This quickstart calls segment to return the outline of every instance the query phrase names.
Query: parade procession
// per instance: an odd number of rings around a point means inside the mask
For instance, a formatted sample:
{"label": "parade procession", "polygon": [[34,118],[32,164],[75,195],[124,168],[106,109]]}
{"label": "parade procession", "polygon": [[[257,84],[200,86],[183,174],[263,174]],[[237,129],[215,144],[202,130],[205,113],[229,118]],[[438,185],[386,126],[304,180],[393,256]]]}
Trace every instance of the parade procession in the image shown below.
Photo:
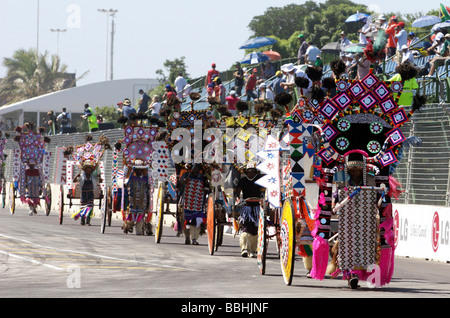
{"label": "parade procession", "polygon": [[[66,185],[60,187],[59,220],[63,224],[65,206],[79,205],[71,216],[75,220],[80,219],[82,225],[90,224],[96,200],[100,211],[102,234],[110,226],[112,213],[119,212],[123,221],[123,232],[154,236],[157,244],[163,241],[164,218],[171,217],[177,235],[184,238],[184,244],[198,245],[201,234],[207,237],[208,252],[212,255],[218,250],[227,229],[238,235],[242,257],[255,257],[261,274],[265,274],[267,245],[271,242],[277,246],[285,284],[292,284],[295,257],[301,257],[310,278],[320,280],[329,275],[347,280],[350,288],[356,289],[360,280],[374,279],[371,274],[375,267],[379,268],[376,283],[382,286],[390,282],[394,266],[393,221],[391,197],[399,195],[400,186],[392,175],[401,157],[402,145],[406,140],[400,128],[421,106],[416,98],[410,111],[397,104],[405,82],[415,76],[410,64],[399,67],[400,81],[380,81],[372,72],[360,80],[351,80],[341,76],[345,69],[341,60],[332,63],[334,76],[322,79],[322,69],[310,65],[296,75],[293,94],[281,93],[274,97],[275,105],[264,101],[253,103],[237,101],[235,117],[214,97],[208,97],[209,108],[194,111],[194,104],[201,94],[191,93],[191,106],[181,112],[181,101],[175,95],[169,98],[159,117],[136,113],[117,119],[123,126],[123,137],[111,146],[107,137],[101,135],[96,143],[89,134],[85,144],[68,146],[64,152],[66,159]],[[14,214],[15,198],[19,197],[29,205],[32,215],[43,198],[49,206],[51,192],[47,186],[49,153],[46,149],[44,139],[30,122],[23,127],[17,127],[15,139],[20,145],[14,153],[14,180],[6,180],[10,209]],[[113,152],[112,166],[107,167],[101,159],[105,151]],[[112,186],[105,186],[105,169],[111,169]],[[282,68],[296,70],[295,65],[289,64]],[[367,55],[376,56],[373,51],[367,51]]]}
{"label": "parade procession", "polygon": [[[448,221],[439,208],[434,214],[431,228],[405,222],[408,206],[424,204],[418,192],[434,191],[440,186],[433,160],[442,160],[444,167],[449,163],[439,151],[447,151],[445,93],[450,101],[450,80],[438,78],[450,64],[428,53],[428,47],[417,49],[417,56],[409,59],[407,51],[414,46],[394,48],[395,54],[390,54],[389,43],[394,36],[398,42],[405,24],[395,16],[357,14],[346,22],[364,25],[358,32],[359,42],[349,44],[344,31],[335,31],[341,38],[331,49],[319,48],[304,39],[310,35],[297,32],[293,38],[300,43],[298,58],[273,57],[272,46],[281,38],[255,37],[242,45],[248,55],[225,72],[218,72],[214,62],[204,78],[186,80],[182,72],[163,78],[153,92],[133,83],[133,95],[138,91],[139,99],[125,94],[110,108],[95,108],[84,102],[84,110],[79,112],[64,109],[58,117],[49,111],[47,121],[38,111],[35,119],[24,113],[4,127],[0,106],[0,213],[15,221],[23,215],[37,224],[52,223],[51,239],[60,239],[57,252],[76,254],[78,239],[86,249],[85,258],[112,271],[131,262],[125,255],[137,263],[133,268],[169,281],[168,286],[180,284],[179,272],[210,272],[217,269],[209,264],[194,266],[199,254],[221,264],[221,269],[211,281],[219,296],[229,274],[259,281],[278,279],[280,288],[291,289],[293,296],[305,284],[326,290],[332,281],[337,292],[345,289],[362,298],[365,291],[379,290],[408,278],[409,272],[395,272],[398,249],[403,253],[402,243],[417,244],[410,238],[431,235],[434,252],[448,248]],[[444,19],[448,25],[432,30],[433,40],[440,38],[450,57],[450,36],[443,28],[450,28],[450,9],[441,4],[439,21],[416,23],[417,28],[431,27]],[[192,288],[193,295],[212,296],[189,280],[183,292]],[[424,143],[432,149],[423,157],[414,157],[412,152]],[[155,255],[142,255],[141,243],[155,248]],[[426,198],[429,205],[440,205],[438,194]],[[16,240],[0,231],[0,253],[3,242]],[[416,185],[416,178],[433,179],[433,184]],[[431,67],[429,76],[418,64],[419,60]],[[418,161],[421,165],[419,172],[406,175]],[[31,244],[33,233],[22,234],[28,238],[19,244]],[[322,64],[324,52],[337,51]],[[431,90],[417,83],[435,83]],[[437,131],[426,131],[433,120]],[[244,268],[253,270],[251,275],[241,275]],[[450,203],[448,191],[443,195],[448,207]],[[441,178],[450,189],[450,178]],[[269,47],[265,52],[247,50]],[[76,240],[68,232],[79,231]],[[93,244],[103,244],[101,253]],[[107,267],[105,259],[118,266]],[[430,91],[437,100],[429,101]],[[437,105],[443,108],[442,113],[436,112]],[[49,261],[48,268],[58,267]],[[48,242],[38,248],[49,248]],[[419,243],[413,249],[424,249]]]}

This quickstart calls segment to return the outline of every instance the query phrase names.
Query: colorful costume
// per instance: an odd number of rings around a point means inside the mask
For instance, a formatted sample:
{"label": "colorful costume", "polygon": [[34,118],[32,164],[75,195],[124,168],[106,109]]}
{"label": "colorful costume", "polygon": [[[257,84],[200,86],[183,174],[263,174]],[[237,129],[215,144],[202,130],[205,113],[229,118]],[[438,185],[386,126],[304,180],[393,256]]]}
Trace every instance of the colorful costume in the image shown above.
{"label": "colorful costume", "polygon": [[[44,144],[51,141],[48,137],[43,137],[44,128],[40,128],[37,132],[33,123],[28,123],[21,127],[17,127],[15,131],[21,134],[15,137],[15,141],[19,143],[19,148],[15,150],[14,159],[15,162],[13,172],[15,181],[17,181],[21,202],[28,204],[30,210],[29,215],[36,214],[36,206],[40,205],[40,198],[41,193],[48,202],[50,200],[44,192],[43,186],[47,180],[49,175],[49,167],[50,153],[46,152]],[[18,162],[20,158],[20,163]]]}
{"label": "colorful costume", "polygon": [[[247,202],[241,206],[239,213],[239,224],[241,232],[240,237],[241,256],[245,257],[249,256],[253,257],[256,256],[257,250],[258,229],[260,212],[261,206],[261,202],[255,201],[257,202]],[[264,188],[256,183],[255,182],[262,176],[256,171],[256,166],[253,162],[249,162],[246,166],[245,170],[245,174],[238,182],[236,195],[240,195],[241,190],[243,200],[250,198],[261,198],[264,193]],[[254,170],[253,175],[248,175],[250,169]]]}
{"label": "colorful costume", "polygon": [[91,144],[92,137],[88,134],[86,144],[76,146],[72,155],[72,148],[68,149],[65,154],[67,155],[71,154],[77,165],[81,170],[78,176],[74,177],[74,181],[78,181],[78,185],[80,192],[80,209],[71,216],[75,220],[79,219],[82,225],[86,224],[90,225],[90,220],[93,214],[95,194],[100,184],[99,177],[95,172],[99,165],[105,150],[110,148],[108,139],[102,135],[100,138],[100,143]]}
{"label": "colorful costume", "polygon": [[144,217],[149,208],[149,188],[148,175],[145,173],[149,166],[142,166],[142,161],[138,160],[134,162],[135,166],[129,171],[133,174],[124,182],[129,196],[128,202],[129,206],[129,212],[126,223],[129,226],[124,230],[132,228],[133,225],[136,225],[136,235],[143,235]]}
{"label": "colorful costume", "polygon": [[[157,125],[159,120],[155,118],[149,119],[145,114],[133,114],[129,118],[121,117],[118,121],[124,125],[124,138],[116,143],[113,158],[113,194],[115,198],[121,197],[120,205],[124,223],[122,227],[124,233],[132,232],[135,225],[137,235],[152,234],[151,222],[153,203],[152,196],[155,181],[164,177],[162,172],[169,163],[168,158],[164,158],[164,145],[155,141],[158,131]],[[121,152],[123,156],[123,170],[119,170],[119,155]],[[121,177],[120,175],[124,176],[122,189],[119,185]],[[160,163],[162,167],[158,166]]]}
{"label": "colorful costume", "polygon": [[[401,132],[400,128],[421,105],[420,98],[409,99],[413,109],[408,112],[398,105],[405,82],[415,77],[414,69],[407,65],[399,67],[400,81],[382,82],[371,73],[359,81],[340,78],[339,62],[332,67],[336,78],[325,79],[319,86],[315,85],[311,99],[301,96],[295,108],[288,113],[286,121],[289,127],[291,180],[287,183],[291,188],[286,191],[292,195],[292,201],[295,202],[296,197],[305,197],[306,178],[314,178],[317,182],[319,193],[316,208],[312,216],[315,225],[308,227],[312,237],[312,264],[311,277],[321,280],[326,275],[329,255],[329,240],[332,241],[331,220],[337,213],[339,224],[338,241],[333,249],[334,255],[332,262],[334,269],[328,273],[335,277],[340,274],[349,281],[349,286],[355,289],[358,285],[358,279],[374,283],[378,287],[389,283],[392,276],[394,259],[392,207],[390,197],[398,194],[398,184],[392,175],[398,162],[402,156],[402,144],[406,139]],[[378,58],[379,54],[369,44],[366,53],[372,60]],[[351,180],[348,173],[362,173],[362,177]],[[336,94],[332,97],[322,92],[336,89]],[[311,163],[314,169],[307,173],[306,169]],[[338,196],[333,196],[333,190],[337,188]]]}
{"label": "colorful costume", "polygon": [[191,171],[183,174],[179,181],[179,184],[183,185],[182,195],[180,203],[183,207],[184,217],[184,232],[186,239],[186,244],[188,244],[192,241],[192,245],[198,245],[197,240],[200,235],[202,224],[206,224],[205,201],[205,189],[208,189],[208,183],[205,175],[200,172],[200,167],[194,166]]}

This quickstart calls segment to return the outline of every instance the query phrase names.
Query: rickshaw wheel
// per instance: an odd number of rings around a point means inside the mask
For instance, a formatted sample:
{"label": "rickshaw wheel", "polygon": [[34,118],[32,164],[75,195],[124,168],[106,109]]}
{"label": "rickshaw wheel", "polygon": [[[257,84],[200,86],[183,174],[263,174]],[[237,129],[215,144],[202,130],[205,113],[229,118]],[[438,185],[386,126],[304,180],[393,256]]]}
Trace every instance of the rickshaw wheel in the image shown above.
{"label": "rickshaw wheel", "polygon": [[64,187],[62,184],[60,187],[60,194],[59,211],[59,224],[61,225],[63,223],[64,205]]}
{"label": "rickshaw wheel", "polygon": [[102,205],[100,206],[101,212],[101,225],[100,230],[101,228],[101,234],[104,234],[106,225],[106,221],[108,216],[108,196],[103,193],[102,192],[103,199],[100,204]]}
{"label": "rickshaw wheel", "polygon": [[216,205],[216,211],[220,213],[219,214],[217,217],[216,228],[215,250],[216,251],[217,251],[219,246],[222,245],[223,239],[224,229],[224,225],[220,223],[222,223],[223,219],[222,217],[224,212],[220,206]]}
{"label": "rickshaw wheel", "polygon": [[267,224],[266,215],[268,206],[266,202],[263,208],[260,209],[258,228],[258,234],[257,257],[257,261],[260,272],[261,275],[265,275],[266,263],[266,257],[268,241],[267,230]]}
{"label": "rickshaw wheel", "polygon": [[14,182],[11,182],[9,186],[9,201],[10,213],[13,214],[14,214],[15,210],[15,191]]}
{"label": "rickshaw wheel", "polygon": [[280,222],[280,236],[281,240],[280,253],[280,259],[282,272],[284,280],[286,285],[291,285],[293,276],[294,269],[295,249],[295,214],[292,201],[289,199],[284,202],[281,215]]}
{"label": "rickshaw wheel", "polygon": [[[50,184],[47,184],[46,187],[46,193],[45,198],[49,198],[47,199],[49,200],[45,199],[45,208],[46,216],[48,216],[49,215],[51,211],[51,207],[52,197],[51,188]],[[47,202],[48,201],[50,202]]]}
{"label": "rickshaw wheel", "polygon": [[112,194],[111,187],[108,187],[107,200],[106,198],[107,206],[107,218],[108,226],[111,226],[112,212]]}
{"label": "rickshaw wheel", "polygon": [[213,196],[209,196],[208,200],[207,209],[207,227],[208,243],[208,247],[210,255],[213,255],[215,250],[216,239],[216,235],[215,208],[215,201]]}
{"label": "rickshaw wheel", "polygon": [[155,236],[155,241],[156,243],[160,243],[162,235],[163,227],[164,204],[165,190],[165,184],[162,182],[159,186],[157,201],[156,208],[157,208],[156,215]]}
{"label": "rickshaw wheel", "polygon": [[3,184],[2,191],[2,195],[1,193],[2,199],[2,208],[5,208],[6,200],[6,183],[3,179],[2,186]]}

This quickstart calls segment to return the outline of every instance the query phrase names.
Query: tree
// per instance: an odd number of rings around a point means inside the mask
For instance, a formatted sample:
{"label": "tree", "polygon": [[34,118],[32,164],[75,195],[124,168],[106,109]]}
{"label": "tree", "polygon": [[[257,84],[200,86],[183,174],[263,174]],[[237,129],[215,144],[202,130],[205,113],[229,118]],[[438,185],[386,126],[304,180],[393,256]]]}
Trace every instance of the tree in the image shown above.
{"label": "tree", "polygon": [[277,51],[284,57],[295,57],[299,46],[298,39],[298,34],[304,34],[308,42],[312,42],[319,48],[329,42],[339,40],[341,31],[346,31],[350,40],[358,40],[357,30],[364,24],[362,22],[350,23],[344,23],[347,17],[357,12],[364,12],[371,14],[365,5],[356,4],[348,0],[328,0],[324,3],[319,4],[313,1],[308,1],[301,5],[292,4],[279,8],[269,7],[263,15],[254,17],[250,22],[249,27],[254,33],[254,37],[265,36],[276,38],[279,41],[273,46],[273,50]]}
{"label": "tree", "polygon": [[[9,103],[11,103],[56,91],[69,87],[73,87],[77,79],[67,73],[67,66],[61,63],[60,58],[56,55],[50,56],[50,62],[48,51],[43,54],[39,54],[33,49],[26,50],[20,49],[14,52],[12,58],[4,58],[3,65],[8,69],[5,78],[0,81],[0,91],[1,99]],[[86,73],[84,73],[79,79],[83,77]]]}
{"label": "tree", "polygon": [[304,5],[290,4],[282,8],[276,7],[269,7],[264,14],[253,18],[249,24],[249,29],[254,32],[254,36],[257,37],[271,35],[277,36],[278,38],[287,39],[296,31],[303,30],[302,21],[313,12],[316,12],[320,9],[316,2],[312,1],[307,1]]}
{"label": "tree", "polygon": [[[296,57],[299,44],[297,38],[299,34],[303,34],[308,42],[312,42],[319,48],[330,42],[334,42],[339,40],[341,31],[346,32],[348,38],[354,42],[358,41],[358,35],[357,31],[363,26],[364,22],[354,22],[346,23],[345,21],[348,17],[357,12],[363,12],[368,14],[375,18],[382,13],[375,13],[368,10],[367,6],[363,5],[357,4],[349,0],[328,0],[324,3],[317,3],[313,1],[306,1],[304,5],[291,4],[281,7],[269,7],[263,15],[255,16],[251,21],[248,26],[253,33],[252,37],[258,37],[265,36],[275,38],[279,41],[271,48],[278,52],[285,58],[292,57]],[[384,15],[388,17],[395,15],[408,26],[411,25],[412,21],[423,14],[392,14],[384,12]],[[428,14],[438,15],[436,11],[431,11]]]}
{"label": "tree", "polygon": [[185,56],[172,60],[166,60],[164,64],[165,69],[170,73],[167,77],[162,69],[158,69],[155,73],[159,76],[158,80],[160,84],[147,93],[151,96],[156,95],[162,97],[165,93],[164,89],[167,84],[173,85],[175,80],[177,76],[182,73],[186,79],[190,76],[187,72],[187,68],[185,64]]}
{"label": "tree", "polygon": [[190,75],[188,74],[187,73],[187,68],[185,64],[185,58],[184,56],[180,58],[176,58],[175,60],[166,60],[163,65],[168,72],[170,72],[168,76],[165,75],[162,69],[157,69],[156,74],[160,76],[158,79],[160,83],[163,83],[168,82],[172,84],[173,84],[178,74],[183,73],[184,77],[188,77]]}

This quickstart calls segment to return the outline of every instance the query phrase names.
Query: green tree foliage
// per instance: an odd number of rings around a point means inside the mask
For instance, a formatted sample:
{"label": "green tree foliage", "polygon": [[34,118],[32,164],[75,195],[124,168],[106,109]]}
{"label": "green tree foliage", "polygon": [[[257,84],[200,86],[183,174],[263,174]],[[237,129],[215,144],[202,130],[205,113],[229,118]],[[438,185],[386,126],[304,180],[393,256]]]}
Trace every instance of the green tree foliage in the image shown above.
{"label": "green tree foliage", "polygon": [[[366,13],[375,18],[380,14],[384,14],[388,18],[393,15],[396,15],[400,21],[404,21],[407,27],[417,18],[425,14],[421,13],[411,14],[391,13],[393,12],[381,13],[370,12],[367,7],[368,6],[357,4],[349,0],[328,0],[323,3],[317,3],[314,1],[307,1],[303,4],[290,4],[283,7],[269,7],[263,15],[255,16],[251,21],[248,26],[253,33],[253,37],[267,36],[279,40],[271,49],[278,52],[284,58],[296,57],[299,45],[298,38],[298,34],[303,34],[308,42],[313,42],[319,49],[327,43],[339,41],[341,31],[346,32],[348,38],[354,42],[358,42],[358,35],[357,31],[363,26],[364,22],[344,22],[348,17],[358,12]],[[430,31],[428,29],[415,30],[410,28],[413,31],[425,34]],[[426,14],[438,15],[437,9],[429,12]],[[268,47],[258,49],[258,51],[263,51],[268,49]]]}
{"label": "green tree foliage", "polygon": [[318,5],[315,1],[307,1],[304,5],[290,4],[283,7],[269,7],[264,14],[253,18],[249,24],[249,29],[254,32],[254,36],[257,37],[271,35],[277,36],[279,38],[284,39],[288,39],[295,31],[302,30],[302,21],[311,13],[316,12],[320,9]]}
{"label": "green tree foliage", "polygon": [[173,83],[178,75],[178,74],[182,73],[183,74],[185,78],[189,76],[189,74],[187,74],[187,70],[185,62],[185,57],[183,56],[184,57],[177,58],[173,60],[166,60],[163,65],[166,70],[169,74],[168,73],[167,77],[162,69],[158,69],[155,73],[159,76],[158,80],[162,83],[166,83],[167,82],[173,84]]}
{"label": "green tree foliage", "polygon": [[181,73],[186,78],[190,77],[187,71],[187,67],[185,63],[185,56],[171,60],[166,60],[163,65],[169,75],[166,75],[162,69],[159,69],[155,72],[158,76],[158,80],[160,84],[149,92],[147,93],[151,96],[157,95],[161,97],[163,96],[165,92],[164,89],[167,84],[173,85],[176,78]]}
{"label": "green tree foliage", "polygon": [[249,24],[249,28],[253,31],[255,37],[262,36],[269,36],[277,39],[278,43],[275,44],[272,49],[280,53],[284,58],[296,56],[299,44],[298,39],[298,34],[303,34],[308,42],[312,42],[319,48],[327,43],[339,40],[341,31],[347,32],[349,40],[358,40],[357,30],[364,24],[362,22],[346,23],[345,20],[351,15],[360,12],[371,14],[365,5],[360,5],[348,0],[329,0],[324,3],[317,3],[313,1],[306,1],[303,5],[294,4],[290,4],[280,8],[269,7],[263,15],[254,17]]}
{"label": "green tree foliage", "polygon": [[113,123],[114,123],[116,128],[122,127],[121,126],[121,124],[117,123],[117,120],[119,116],[117,113],[117,108],[114,106],[105,106],[101,107],[96,107],[95,109],[95,113],[102,116],[104,122]]}
{"label": "green tree foliage", "polygon": [[[7,103],[11,103],[45,94],[63,89],[65,87],[72,87],[78,79],[70,78],[67,73],[67,66],[61,63],[59,56],[55,55],[49,56],[48,51],[43,54],[39,54],[33,49],[26,50],[20,49],[15,51],[12,57],[4,59],[3,64],[7,69],[7,73],[0,83],[0,95]],[[82,78],[86,73],[78,78]]]}

